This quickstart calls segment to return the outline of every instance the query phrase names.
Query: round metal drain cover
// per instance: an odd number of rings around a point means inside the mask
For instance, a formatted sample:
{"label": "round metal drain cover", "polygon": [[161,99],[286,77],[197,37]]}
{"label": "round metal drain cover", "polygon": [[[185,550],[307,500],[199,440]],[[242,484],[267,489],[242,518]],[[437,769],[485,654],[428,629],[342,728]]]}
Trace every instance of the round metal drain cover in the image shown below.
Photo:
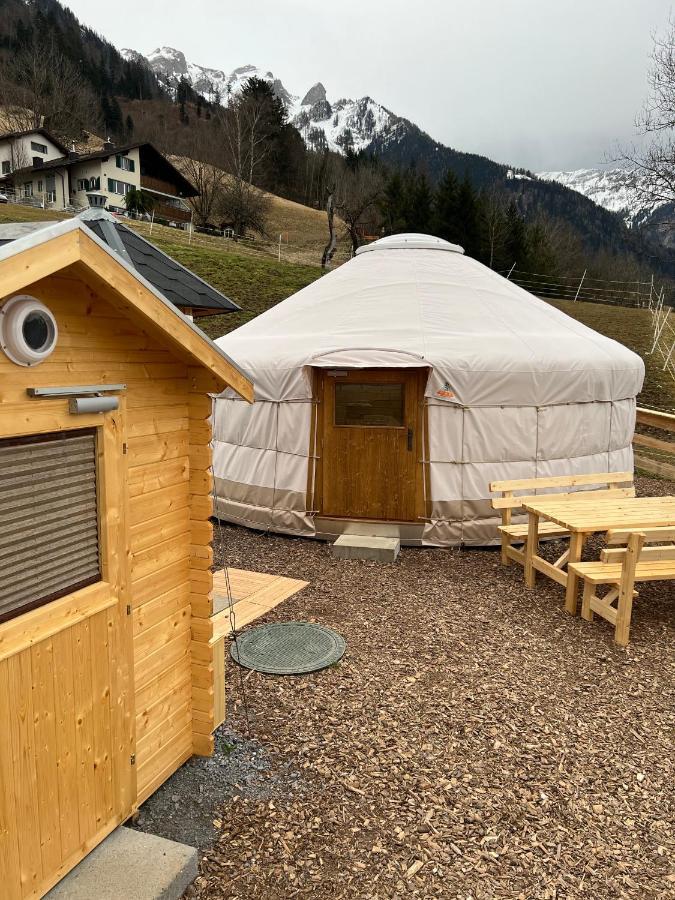
{"label": "round metal drain cover", "polygon": [[320,670],[338,661],[344,653],[346,645],[344,639],[334,631],[316,624],[299,622],[265,624],[248,630],[231,643],[231,657],[242,666],[262,673],[283,675],[302,674]]}

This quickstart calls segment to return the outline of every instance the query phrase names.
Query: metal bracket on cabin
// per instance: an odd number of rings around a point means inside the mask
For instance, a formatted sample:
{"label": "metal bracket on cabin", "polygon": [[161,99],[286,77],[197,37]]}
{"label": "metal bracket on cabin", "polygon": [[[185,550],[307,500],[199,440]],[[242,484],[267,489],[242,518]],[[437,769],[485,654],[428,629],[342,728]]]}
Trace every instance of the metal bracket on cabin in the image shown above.
{"label": "metal bracket on cabin", "polygon": [[63,398],[76,397],[84,395],[95,396],[100,396],[105,393],[125,391],[128,385],[124,384],[104,384],[102,385],[94,385],[58,387],[39,387],[27,388],[27,395],[33,398]]}

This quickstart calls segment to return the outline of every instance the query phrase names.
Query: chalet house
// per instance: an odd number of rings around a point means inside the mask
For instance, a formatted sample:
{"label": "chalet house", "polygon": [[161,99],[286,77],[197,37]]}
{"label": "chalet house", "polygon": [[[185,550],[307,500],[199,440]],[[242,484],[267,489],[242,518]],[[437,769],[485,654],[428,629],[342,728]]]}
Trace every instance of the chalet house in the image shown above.
{"label": "chalet house", "polygon": [[[84,154],[68,150],[41,128],[36,132],[0,136],[0,160],[5,162],[0,183],[12,188],[17,198],[56,210],[83,210],[91,207],[104,208],[112,212],[126,212],[125,195],[132,190],[140,190],[152,200],[152,207],[156,216],[180,224],[191,222],[191,210],[186,199],[199,195],[196,189],[151,143],[137,143],[117,146],[107,141],[100,150]],[[25,154],[27,148],[46,147],[44,154],[31,149],[31,155]]]}
{"label": "chalet house", "polygon": [[38,128],[30,130],[9,132],[0,136],[0,175],[4,178],[17,170],[32,166],[39,166],[45,163],[63,157],[68,154],[67,148],[44,128]]}

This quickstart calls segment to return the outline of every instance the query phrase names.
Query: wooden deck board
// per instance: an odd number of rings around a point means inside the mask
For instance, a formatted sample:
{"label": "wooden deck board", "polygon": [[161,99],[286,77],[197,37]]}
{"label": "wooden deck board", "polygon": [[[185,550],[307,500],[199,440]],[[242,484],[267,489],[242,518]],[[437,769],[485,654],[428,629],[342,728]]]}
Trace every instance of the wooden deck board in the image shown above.
{"label": "wooden deck board", "polygon": [[[213,583],[214,601],[225,602],[225,608],[213,617],[213,641],[232,634],[232,619],[237,630],[261,617],[308,585],[309,582],[276,575],[229,568],[227,572],[228,578],[223,570],[214,573]],[[228,602],[228,579],[232,601],[231,610]]]}

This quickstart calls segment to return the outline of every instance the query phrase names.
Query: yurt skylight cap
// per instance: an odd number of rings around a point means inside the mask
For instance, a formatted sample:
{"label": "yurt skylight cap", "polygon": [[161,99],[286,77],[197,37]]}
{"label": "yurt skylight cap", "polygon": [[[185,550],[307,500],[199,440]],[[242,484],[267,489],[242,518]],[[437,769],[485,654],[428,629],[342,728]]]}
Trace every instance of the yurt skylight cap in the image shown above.
{"label": "yurt skylight cap", "polygon": [[361,247],[356,251],[356,255],[377,250],[396,250],[405,249],[438,250],[454,252],[464,254],[464,250],[461,246],[451,243],[440,238],[423,234],[409,233],[388,236]]}

